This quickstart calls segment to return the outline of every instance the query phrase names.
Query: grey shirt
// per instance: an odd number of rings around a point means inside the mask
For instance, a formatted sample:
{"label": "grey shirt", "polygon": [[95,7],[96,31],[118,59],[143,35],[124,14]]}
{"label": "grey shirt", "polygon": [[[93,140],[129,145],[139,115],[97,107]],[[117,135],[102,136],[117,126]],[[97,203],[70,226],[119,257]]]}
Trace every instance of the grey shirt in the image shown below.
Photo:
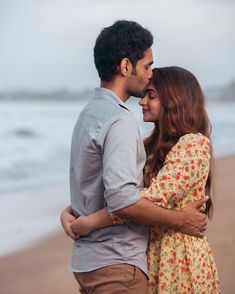
{"label": "grey shirt", "polygon": [[[94,99],[91,99],[82,111],[75,126],[72,139],[70,165],[70,190],[72,207],[75,215],[88,215],[105,207],[111,212],[132,205],[140,199],[139,190],[142,186],[143,176],[142,172],[146,157],[142,140],[136,120],[122,101],[110,90],[103,88],[96,88]],[[106,266],[122,263],[134,264],[147,274],[146,250],[149,232],[149,227],[130,222],[122,225],[115,225],[94,231],[89,235],[74,242],[72,254],[71,271],[76,272],[88,272]]]}

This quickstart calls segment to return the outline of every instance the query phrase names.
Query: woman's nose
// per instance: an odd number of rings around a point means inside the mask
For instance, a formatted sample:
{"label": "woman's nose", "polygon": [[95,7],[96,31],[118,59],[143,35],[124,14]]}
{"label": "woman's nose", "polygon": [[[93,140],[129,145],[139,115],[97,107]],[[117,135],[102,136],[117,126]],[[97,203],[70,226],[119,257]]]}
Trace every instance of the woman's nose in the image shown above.
{"label": "woman's nose", "polygon": [[147,104],[147,96],[144,97],[139,100],[139,105],[142,106]]}

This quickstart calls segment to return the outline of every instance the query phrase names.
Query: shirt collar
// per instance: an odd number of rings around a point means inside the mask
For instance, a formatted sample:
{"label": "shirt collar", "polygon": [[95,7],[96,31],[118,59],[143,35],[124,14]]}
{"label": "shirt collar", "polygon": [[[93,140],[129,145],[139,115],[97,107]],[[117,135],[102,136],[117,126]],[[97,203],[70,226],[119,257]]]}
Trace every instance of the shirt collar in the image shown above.
{"label": "shirt collar", "polygon": [[101,97],[110,98],[116,101],[120,106],[125,108],[126,109],[131,112],[131,111],[125,104],[115,93],[108,89],[107,88],[99,87],[100,88],[95,88],[95,96],[97,97]]}

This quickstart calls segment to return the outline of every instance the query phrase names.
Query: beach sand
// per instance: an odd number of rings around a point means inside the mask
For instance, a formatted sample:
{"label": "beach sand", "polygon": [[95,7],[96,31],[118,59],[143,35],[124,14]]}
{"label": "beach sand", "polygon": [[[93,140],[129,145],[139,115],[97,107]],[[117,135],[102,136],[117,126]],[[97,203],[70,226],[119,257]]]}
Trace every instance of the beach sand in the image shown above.
{"label": "beach sand", "polygon": [[[0,292],[3,294],[42,294],[52,294],[79,293],[77,285],[72,275],[69,271],[70,254],[72,243],[61,231],[57,234],[49,239],[40,241],[32,248],[0,258]],[[220,277],[223,294],[234,294],[235,284],[234,272],[235,268],[235,254],[233,251],[235,247],[235,199],[233,191],[233,183],[235,183],[235,156],[222,159],[216,160],[216,193],[214,203],[214,215],[212,220],[208,226],[207,235],[215,256]]]}

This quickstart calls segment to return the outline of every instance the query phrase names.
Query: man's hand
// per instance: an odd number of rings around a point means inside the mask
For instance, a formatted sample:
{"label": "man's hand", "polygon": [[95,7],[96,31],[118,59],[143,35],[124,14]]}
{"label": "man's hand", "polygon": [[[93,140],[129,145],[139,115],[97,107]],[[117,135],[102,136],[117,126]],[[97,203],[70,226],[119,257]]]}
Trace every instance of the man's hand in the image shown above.
{"label": "man's hand", "polygon": [[204,213],[198,212],[203,210],[203,207],[208,199],[207,195],[206,197],[184,207],[181,212],[181,220],[178,226],[177,226],[179,230],[183,233],[193,236],[197,237],[201,237],[205,236],[206,227],[207,225],[207,217]]}
{"label": "man's hand", "polygon": [[73,215],[71,206],[69,206],[63,210],[60,216],[60,220],[63,228],[65,232],[68,236],[74,240],[78,239],[80,237],[79,234],[75,233],[72,228],[71,226],[73,221],[77,220],[76,219]]}

